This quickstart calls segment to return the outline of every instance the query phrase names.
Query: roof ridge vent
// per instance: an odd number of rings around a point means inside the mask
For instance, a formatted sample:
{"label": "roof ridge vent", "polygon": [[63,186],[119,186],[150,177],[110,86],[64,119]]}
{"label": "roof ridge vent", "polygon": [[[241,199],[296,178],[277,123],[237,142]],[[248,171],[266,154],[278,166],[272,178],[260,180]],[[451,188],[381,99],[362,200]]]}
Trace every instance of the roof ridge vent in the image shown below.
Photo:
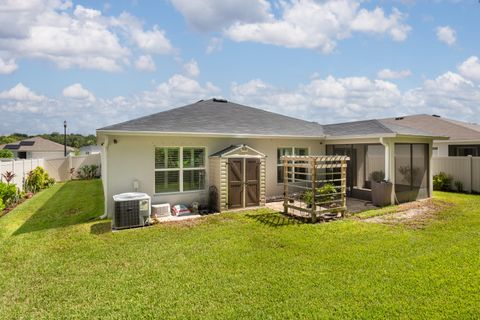
{"label": "roof ridge vent", "polygon": [[403,117],[395,117],[395,120],[402,120],[405,118]]}
{"label": "roof ridge vent", "polygon": [[229,102],[225,99],[223,99],[213,98],[213,102],[225,103]]}
{"label": "roof ridge vent", "polygon": [[440,115],[432,114],[433,117],[441,118],[441,116]]}

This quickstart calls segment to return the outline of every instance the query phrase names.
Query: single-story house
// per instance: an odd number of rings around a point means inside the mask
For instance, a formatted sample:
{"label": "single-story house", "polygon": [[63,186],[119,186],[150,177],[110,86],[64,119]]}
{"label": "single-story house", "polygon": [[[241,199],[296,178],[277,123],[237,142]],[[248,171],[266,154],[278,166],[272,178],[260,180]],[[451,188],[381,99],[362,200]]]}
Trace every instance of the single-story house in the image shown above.
{"label": "single-story house", "polygon": [[100,154],[102,150],[102,147],[97,145],[88,145],[79,148],[79,154],[82,155]]}
{"label": "single-story house", "polygon": [[[5,149],[9,150],[14,154],[14,158],[23,159],[41,159],[39,158],[48,159],[59,158],[64,157],[64,145],[63,145],[41,137],[34,137],[26,139],[20,141],[3,145],[0,145],[0,149]],[[67,145],[67,155],[75,150]]]}
{"label": "single-story house", "polygon": [[432,191],[430,164],[433,140],[443,138],[427,132],[377,120],[362,121],[338,124],[322,125],[234,103],[221,99],[211,99],[105,127],[97,130],[97,141],[102,147],[102,176],[104,188],[106,213],[111,217],[114,209],[112,196],[116,194],[133,191],[145,192],[152,197],[152,203],[190,204],[194,201],[207,202],[211,185],[216,187],[221,211],[236,208],[264,205],[268,199],[283,196],[283,169],[279,158],[284,155],[310,155],[341,154],[350,156],[347,175],[348,195],[368,198],[372,171],[383,171],[386,180],[393,182],[395,191],[390,203],[407,201],[429,197]]}
{"label": "single-story house", "polygon": [[435,135],[441,135],[448,136],[450,140],[434,140],[433,145],[433,156],[445,157],[448,156],[480,156],[480,125],[473,123],[469,123],[446,118],[436,115],[431,115],[422,114],[383,119],[380,121],[391,124],[396,124],[414,129],[428,131]]}

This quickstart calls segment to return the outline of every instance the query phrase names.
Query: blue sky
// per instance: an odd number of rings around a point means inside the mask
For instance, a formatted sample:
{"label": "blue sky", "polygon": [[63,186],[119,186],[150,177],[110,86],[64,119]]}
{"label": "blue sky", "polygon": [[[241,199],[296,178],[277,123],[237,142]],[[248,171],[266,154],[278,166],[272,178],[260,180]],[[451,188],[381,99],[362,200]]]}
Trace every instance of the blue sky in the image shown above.
{"label": "blue sky", "polygon": [[471,122],[480,122],[480,43],[479,39],[480,5],[477,1],[398,1],[310,0],[296,1],[234,0],[82,1],[41,0],[21,1],[0,0],[0,134],[15,132],[39,133],[61,130],[64,118],[68,121],[71,132],[93,133],[95,128],[212,97],[222,97],[244,104],[323,123],[338,122],[419,113],[435,114]]}

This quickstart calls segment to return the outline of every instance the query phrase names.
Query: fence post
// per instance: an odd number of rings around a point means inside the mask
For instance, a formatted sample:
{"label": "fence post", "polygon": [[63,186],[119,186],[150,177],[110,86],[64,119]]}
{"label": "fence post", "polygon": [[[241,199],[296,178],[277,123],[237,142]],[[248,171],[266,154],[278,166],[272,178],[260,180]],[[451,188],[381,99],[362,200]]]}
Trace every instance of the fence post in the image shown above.
{"label": "fence post", "polygon": [[315,223],[317,221],[316,210],[316,182],[317,178],[316,171],[316,158],[313,158],[311,161],[312,173],[312,199],[313,197],[312,204],[312,215],[311,220],[312,218],[312,223]]}
{"label": "fence post", "polygon": [[287,214],[288,212],[288,198],[287,200],[288,194],[288,180],[287,182],[288,176],[288,162],[285,158],[283,161],[283,169],[284,175],[283,179],[284,185],[284,214]]}
{"label": "fence post", "polygon": [[471,193],[472,193],[473,183],[473,159],[472,155],[468,155],[468,166],[469,168],[467,172],[469,172],[468,177],[469,175],[469,188],[468,192]]}

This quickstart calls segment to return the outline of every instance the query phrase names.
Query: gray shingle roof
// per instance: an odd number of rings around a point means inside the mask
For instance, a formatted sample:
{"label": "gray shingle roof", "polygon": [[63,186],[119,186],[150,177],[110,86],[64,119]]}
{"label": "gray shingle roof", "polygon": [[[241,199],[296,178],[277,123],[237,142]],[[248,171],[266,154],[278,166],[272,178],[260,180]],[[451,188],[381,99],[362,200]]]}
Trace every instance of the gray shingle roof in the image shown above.
{"label": "gray shingle roof", "polygon": [[157,132],[219,134],[277,136],[323,137],[324,133],[321,125],[315,122],[310,122],[238,104],[230,102],[222,102],[216,99],[212,99],[169,110],[132,120],[98,129],[100,131],[106,130],[117,131],[134,131]]}
{"label": "gray shingle roof", "polygon": [[[65,150],[63,145],[41,137],[33,137],[9,144],[1,145],[0,149],[8,149],[12,151],[25,152],[30,151],[35,151],[40,152],[38,151],[46,152],[61,151]],[[72,151],[75,150],[71,147],[67,146],[67,151]]]}
{"label": "gray shingle roof", "polygon": [[[175,133],[188,133],[230,135],[278,136],[299,137],[338,137],[370,135],[370,136],[393,135],[397,134],[402,135],[441,137],[448,136],[448,132],[441,132],[432,129],[436,127],[430,120],[435,121],[439,118],[431,117],[420,121],[421,125],[417,126],[407,121],[398,121],[393,118],[368,120],[325,125],[323,126],[315,122],[306,121],[218,99],[201,100],[196,103],[165,111],[98,129],[100,131],[117,131]],[[449,125],[456,126],[455,122]]]}
{"label": "gray shingle roof", "polygon": [[325,134],[333,137],[367,135],[397,134],[403,135],[430,136],[433,134],[427,132],[389,123],[384,123],[379,120],[374,119],[372,120],[367,120],[343,123],[325,125],[323,126]]}
{"label": "gray shingle roof", "polygon": [[480,140],[480,125],[468,123],[441,117],[423,114],[414,115],[392,118],[381,119],[380,121],[385,124],[394,125],[399,125],[417,130],[421,130],[429,132],[433,135],[446,136],[450,137],[450,140]]}

